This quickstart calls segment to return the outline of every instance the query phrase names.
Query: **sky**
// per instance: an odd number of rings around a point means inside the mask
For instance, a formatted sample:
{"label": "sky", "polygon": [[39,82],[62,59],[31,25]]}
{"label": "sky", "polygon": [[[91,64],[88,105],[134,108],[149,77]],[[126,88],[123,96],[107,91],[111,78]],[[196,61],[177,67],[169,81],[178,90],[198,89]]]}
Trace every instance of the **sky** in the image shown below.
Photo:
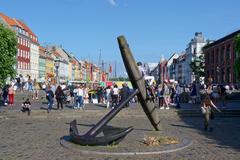
{"label": "sky", "polygon": [[206,39],[215,40],[240,29],[240,0],[221,0],[203,0],[199,1],[189,0],[0,0],[0,11],[10,17],[22,20],[26,23],[39,38],[40,44],[45,45],[61,45],[68,51],[73,53],[77,58],[97,63],[103,60],[107,64],[116,62],[120,69],[119,74],[123,74],[121,71],[123,67],[122,61],[117,41],[117,36],[124,35],[127,40],[136,60],[144,62],[159,62],[162,54],[167,59],[172,53],[184,51],[187,45],[194,36],[195,32],[202,32]]}

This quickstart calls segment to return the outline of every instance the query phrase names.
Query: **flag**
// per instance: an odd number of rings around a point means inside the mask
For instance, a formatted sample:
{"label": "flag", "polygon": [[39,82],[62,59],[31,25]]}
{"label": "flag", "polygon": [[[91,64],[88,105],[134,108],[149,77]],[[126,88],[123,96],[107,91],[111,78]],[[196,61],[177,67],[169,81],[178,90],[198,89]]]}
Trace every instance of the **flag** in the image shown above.
{"label": "flag", "polygon": [[109,73],[112,73],[112,67],[113,66],[109,65]]}

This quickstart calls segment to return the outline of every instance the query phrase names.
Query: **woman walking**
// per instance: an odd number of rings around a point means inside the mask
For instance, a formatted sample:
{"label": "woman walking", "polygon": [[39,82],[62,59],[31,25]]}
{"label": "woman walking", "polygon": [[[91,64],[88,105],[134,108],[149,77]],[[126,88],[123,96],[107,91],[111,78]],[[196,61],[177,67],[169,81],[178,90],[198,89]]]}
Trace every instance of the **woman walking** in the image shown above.
{"label": "woman walking", "polygon": [[57,103],[57,109],[59,109],[59,105],[61,105],[61,109],[63,109],[63,102],[64,94],[62,88],[59,86],[58,86],[55,92]]}
{"label": "woman walking", "polygon": [[12,85],[11,85],[8,90],[9,103],[11,107],[12,105],[13,107],[14,99],[14,89]]}
{"label": "woman walking", "polygon": [[213,119],[214,118],[214,114],[212,106],[213,107],[218,111],[221,112],[214,104],[210,98],[210,97],[207,93],[207,95],[203,101],[202,113],[204,114],[204,129],[206,132],[209,128],[209,131],[212,131],[213,129],[211,125],[210,124],[210,119]]}

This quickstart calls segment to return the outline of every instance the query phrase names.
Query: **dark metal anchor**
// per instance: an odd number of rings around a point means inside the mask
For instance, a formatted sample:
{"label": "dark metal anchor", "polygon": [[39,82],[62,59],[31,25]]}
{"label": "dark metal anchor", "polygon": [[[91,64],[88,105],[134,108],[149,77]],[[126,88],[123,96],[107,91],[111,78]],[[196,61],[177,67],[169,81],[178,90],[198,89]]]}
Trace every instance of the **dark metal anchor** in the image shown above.
{"label": "dark metal anchor", "polygon": [[[117,114],[121,111],[124,107],[138,92],[138,90],[136,90],[132,93],[131,93],[129,97],[113,109],[106,115],[94,126],[85,134],[80,136],[77,128],[77,124],[76,120],[70,122],[70,136],[72,141],[79,144],[84,145],[105,145],[113,143],[115,143],[115,144],[119,142],[129,133],[133,130],[133,127],[130,127],[119,130],[121,131],[116,131],[112,133],[106,134],[104,134],[104,128],[107,123]],[[104,136],[96,136],[103,132]]]}
{"label": "dark metal anchor", "polygon": [[[147,116],[155,130],[160,130],[161,128],[157,109],[152,101],[148,101],[148,96],[147,98],[146,91],[145,82],[138,68],[134,58],[131,52],[128,44],[124,37],[118,37],[118,42],[122,57],[126,69],[130,80],[135,90],[128,98],[112,110],[106,115],[93,127],[84,135],[80,135],[77,128],[77,124],[76,119],[70,123],[70,137],[73,142],[83,145],[105,145],[110,144],[114,142],[117,143],[121,141],[125,136],[133,130],[133,127],[129,127],[124,129],[107,134],[104,134],[104,128],[106,128],[106,124],[114,117],[115,117],[118,112],[136,95],[137,95],[143,109],[143,110]],[[104,136],[96,136],[103,132]]]}

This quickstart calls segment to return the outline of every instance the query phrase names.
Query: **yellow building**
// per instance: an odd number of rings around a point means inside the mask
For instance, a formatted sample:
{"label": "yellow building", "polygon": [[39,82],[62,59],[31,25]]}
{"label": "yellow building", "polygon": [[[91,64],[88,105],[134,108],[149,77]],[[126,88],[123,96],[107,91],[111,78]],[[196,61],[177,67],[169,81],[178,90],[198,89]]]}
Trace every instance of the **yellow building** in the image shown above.
{"label": "yellow building", "polygon": [[80,69],[81,66],[77,59],[75,57],[74,59],[75,71],[74,69],[75,73],[75,80],[80,81],[81,80],[80,77],[81,79],[80,72],[81,67]]}
{"label": "yellow building", "polygon": [[49,78],[53,79],[54,75],[54,58],[52,57],[52,53],[51,52],[47,52],[46,59],[46,73],[45,71],[46,75],[46,80],[50,79]]}
{"label": "yellow building", "polygon": [[74,70],[73,66],[74,68],[73,64],[72,59],[69,60],[68,69],[68,80],[74,80],[73,73],[73,68]]}

